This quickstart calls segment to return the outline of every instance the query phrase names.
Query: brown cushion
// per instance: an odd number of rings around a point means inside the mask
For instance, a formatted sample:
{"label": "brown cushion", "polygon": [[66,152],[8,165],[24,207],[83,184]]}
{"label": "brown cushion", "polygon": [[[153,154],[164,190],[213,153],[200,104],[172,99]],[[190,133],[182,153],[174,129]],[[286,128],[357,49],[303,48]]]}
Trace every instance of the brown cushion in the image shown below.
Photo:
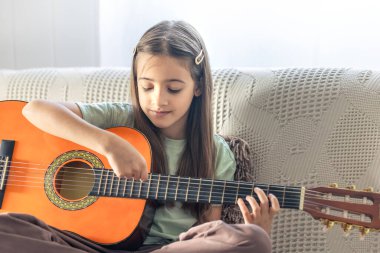
{"label": "brown cushion", "polygon": [[[234,176],[234,181],[246,181],[253,182],[253,173],[252,162],[250,159],[250,151],[248,143],[242,139],[237,137],[231,136],[222,136],[225,140],[229,146],[235,157],[237,167]],[[222,210],[222,220],[228,223],[243,223],[243,218],[240,210],[237,204],[235,205],[228,204],[224,204]]]}

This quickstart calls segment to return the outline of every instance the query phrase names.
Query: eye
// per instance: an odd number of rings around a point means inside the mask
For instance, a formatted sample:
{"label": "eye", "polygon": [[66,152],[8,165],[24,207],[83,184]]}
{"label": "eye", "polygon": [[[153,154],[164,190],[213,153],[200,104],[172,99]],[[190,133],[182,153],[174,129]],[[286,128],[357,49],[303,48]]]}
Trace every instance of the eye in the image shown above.
{"label": "eye", "polygon": [[169,92],[174,94],[177,93],[178,93],[182,90],[180,89],[169,89],[171,88],[167,89],[169,90]]}
{"label": "eye", "polygon": [[143,91],[147,91],[153,88],[149,87],[142,87]]}

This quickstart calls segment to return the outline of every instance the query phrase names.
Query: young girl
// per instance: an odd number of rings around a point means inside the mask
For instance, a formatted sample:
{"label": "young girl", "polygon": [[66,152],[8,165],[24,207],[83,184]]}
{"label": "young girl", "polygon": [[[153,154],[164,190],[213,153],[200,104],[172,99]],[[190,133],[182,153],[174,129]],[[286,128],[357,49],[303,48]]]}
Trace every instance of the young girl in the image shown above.
{"label": "young girl", "polygon": [[[94,104],[78,103],[56,103],[40,100],[31,101],[24,108],[23,113],[26,118],[39,128],[52,134],[91,148],[106,157],[117,176],[145,180],[148,176],[145,160],[133,146],[123,139],[103,129],[118,126],[135,127],[147,136],[152,148],[154,172],[184,176],[233,180],[236,165],[233,155],[223,138],[213,133],[211,99],[213,89],[209,61],[205,45],[197,31],[190,25],[184,22],[164,21],[150,28],[141,38],[134,51],[131,74],[131,87],[132,105],[124,103],[98,103]],[[204,204],[184,204],[177,202],[169,204],[162,204],[157,208],[150,232],[138,252],[271,252],[271,245],[269,237],[273,217],[279,210],[278,200],[272,195],[267,196],[260,188],[254,188],[261,204],[248,195],[246,199],[252,210],[251,212],[242,199],[237,200],[246,224],[229,225],[221,221],[221,206]],[[63,231],[51,227],[31,216],[9,213],[0,216],[0,252],[115,252]]]}

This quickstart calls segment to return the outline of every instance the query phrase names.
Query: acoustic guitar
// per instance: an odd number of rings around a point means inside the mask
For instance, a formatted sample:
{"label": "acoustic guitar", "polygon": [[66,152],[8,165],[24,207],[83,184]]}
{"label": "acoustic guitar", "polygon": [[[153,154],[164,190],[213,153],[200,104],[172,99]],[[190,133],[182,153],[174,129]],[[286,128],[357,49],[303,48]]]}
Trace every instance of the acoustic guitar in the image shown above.
{"label": "acoustic guitar", "polygon": [[[151,173],[146,181],[118,178],[110,168],[106,158],[90,149],[51,135],[36,128],[23,117],[22,110],[26,103],[21,101],[1,101],[0,106],[0,137],[1,141],[0,168],[0,212],[18,212],[34,215],[52,226],[75,233],[96,243],[113,248],[123,247],[133,249],[139,246],[143,241],[154,215],[153,200],[191,202],[222,204],[236,204],[237,198],[252,195],[258,200],[252,189],[256,186],[262,188],[265,192],[274,194],[278,199],[282,208],[298,209],[308,212],[313,218],[322,220],[329,228],[334,223],[340,223],[345,231],[349,231],[353,226],[359,228],[363,234],[380,229],[380,195],[371,189],[357,190],[350,188],[339,188],[335,185],[327,187],[319,187],[308,189],[304,187],[258,184],[253,182],[231,181],[184,177]],[[151,159],[151,150],[148,140],[137,130],[124,127],[107,129],[128,141],[143,155],[150,171]]]}

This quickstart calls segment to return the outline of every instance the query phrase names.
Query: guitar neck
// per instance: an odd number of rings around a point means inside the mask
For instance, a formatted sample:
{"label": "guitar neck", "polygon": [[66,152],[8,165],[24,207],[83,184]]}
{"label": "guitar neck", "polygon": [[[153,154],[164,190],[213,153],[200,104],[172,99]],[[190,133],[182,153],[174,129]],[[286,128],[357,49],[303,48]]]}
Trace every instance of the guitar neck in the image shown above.
{"label": "guitar neck", "polygon": [[149,174],[148,180],[144,181],[122,178],[117,177],[111,170],[105,169],[95,169],[95,176],[94,185],[90,195],[95,196],[115,197],[145,199],[152,199],[164,201],[197,202],[195,203],[225,204],[236,204],[239,197],[244,199],[247,195],[255,197],[258,201],[257,195],[253,191],[254,187],[258,187],[264,190],[267,194],[271,193],[277,197],[282,208],[302,209],[303,203],[303,187],[294,187],[264,184],[256,184],[252,182],[238,181],[231,181],[184,177],[171,175],[167,176],[153,173]]}

